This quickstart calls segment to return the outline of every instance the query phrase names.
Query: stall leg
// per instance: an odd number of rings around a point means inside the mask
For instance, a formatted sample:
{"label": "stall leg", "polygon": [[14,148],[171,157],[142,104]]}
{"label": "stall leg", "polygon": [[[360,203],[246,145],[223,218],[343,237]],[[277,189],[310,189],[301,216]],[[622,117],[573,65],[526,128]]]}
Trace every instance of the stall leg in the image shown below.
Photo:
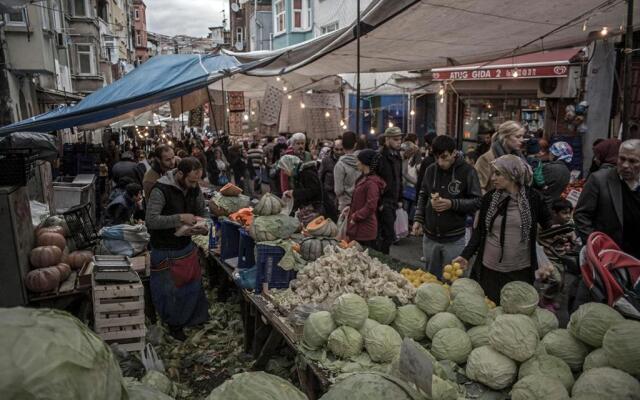
{"label": "stall leg", "polygon": [[244,353],[250,353],[252,349],[254,337],[255,329],[255,320],[253,314],[252,316],[251,304],[247,301],[244,298],[241,302],[241,315],[243,320],[244,336]]}
{"label": "stall leg", "polygon": [[254,365],[254,369],[258,370],[262,370],[266,365],[268,361],[272,356],[275,352],[278,347],[282,344],[283,338],[281,334],[275,329],[271,328],[268,336],[256,360]]}
{"label": "stall leg", "polygon": [[296,362],[296,367],[297,373],[301,388],[302,388],[309,400],[314,400],[318,399],[318,383],[317,379],[315,375],[305,360],[300,357],[297,357]]}

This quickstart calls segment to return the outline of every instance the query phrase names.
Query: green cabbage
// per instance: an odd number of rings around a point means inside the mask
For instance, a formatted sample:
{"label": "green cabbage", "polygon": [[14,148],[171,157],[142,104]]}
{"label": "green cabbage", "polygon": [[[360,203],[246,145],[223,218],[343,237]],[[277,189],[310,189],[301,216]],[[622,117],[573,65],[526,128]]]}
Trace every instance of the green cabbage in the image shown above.
{"label": "green cabbage", "polygon": [[557,329],[548,333],[542,340],[546,352],[563,360],[568,364],[572,371],[576,372],[581,370],[585,358],[589,352],[589,350],[587,346],[575,338],[565,329]]}
{"label": "green cabbage", "polygon": [[368,307],[366,301],[359,295],[351,293],[340,295],[333,303],[331,313],[336,324],[340,326],[344,325],[359,329],[368,317]]}
{"label": "green cabbage", "polygon": [[[487,314],[489,310],[484,298],[474,293],[461,292],[454,298],[448,311],[453,313],[462,321],[471,325],[483,325],[486,321]],[[456,280],[454,283],[459,281]]]}
{"label": "green cabbage", "polygon": [[357,356],[362,352],[363,344],[363,336],[356,330],[348,326],[341,326],[333,331],[329,336],[327,347],[333,354],[340,358],[349,358]]}
{"label": "green cabbage", "polygon": [[432,375],[432,389],[431,398],[435,400],[457,400],[459,396],[461,390],[458,385],[450,381],[441,378],[436,375]]}
{"label": "green cabbage", "polygon": [[515,314],[506,314],[497,317],[491,326],[489,334],[489,341],[492,347],[515,361],[523,362],[532,357],[535,352],[539,342],[538,332],[533,320],[525,315]]}
{"label": "green cabbage", "polygon": [[396,306],[394,302],[391,298],[383,296],[375,296],[368,299],[367,302],[369,309],[369,318],[370,318],[382,324],[388,325],[392,323],[395,318],[396,314]]}
{"label": "green cabbage", "polygon": [[0,388],[3,399],[13,399],[120,400],[125,389],[119,366],[109,347],[85,325],[68,313],[56,310],[15,307],[16,308],[0,308]]}
{"label": "green cabbage", "polygon": [[429,316],[445,311],[449,307],[450,299],[449,291],[441,284],[431,282],[423,284],[416,290],[415,300],[414,301],[417,306]]}
{"label": "green cabbage", "polygon": [[406,382],[398,378],[385,374],[369,372],[342,375],[340,380],[333,385],[319,400],[391,400],[420,400],[424,398]]}
{"label": "green cabbage", "polygon": [[602,347],[593,351],[586,356],[583,366],[583,371],[595,368],[605,367],[609,367],[612,365],[608,361],[605,350]]}
{"label": "green cabbage", "polygon": [[415,305],[410,304],[402,306],[397,309],[397,313],[392,325],[400,334],[403,338],[408,337],[419,341],[425,337],[425,333],[427,321],[427,315]]}
{"label": "green cabbage", "polygon": [[367,318],[362,326],[359,330],[359,333],[364,337],[366,336],[371,329],[379,325],[381,325],[380,323],[372,319]]}
{"label": "green cabbage", "polygon": [[616,324],[606,332],[603,342],[603,348],[611,365],[637,377],[640,377],[640,322],[628,320]]}
{"label": "green cabbage", "polygon": [[306,396],[289,382],[277,376],[262,372],[243,372],[235,375],[213,390],[205,400],[307,400]]}
{"label": "green cabbage", "polygon": [[473,348],[481,347],[482,346],[489,345],[489,336],[490,326],[486,325],[479,325],[481,326],[476,326],[468,330],[467,333],[471,341]]}
{"label": "green cabbage", "polygon": [[551,355],[541,354],[533,357],[521,365],[518,376],[520,380],[529,375],[537,376],[542,375],[556,379],[561,382],[567,391],[570,392],[574,382],[574,378],[571,370],[567,364],[561,359]]}
{"label": "green cabbage", "polygon": [[498,306],[488,311],[486,321],[485,321],[487,325],[490,325],[497,317],[497,316],[505,314],[501,306]]}
{"label": "green cabbage", "polygon": [[436,314],[428,320],[426,327],[426,334],[429,339],[433,339],[434,335],[440,330],[446,328],[458,328],[463,330],[465,329],[464,325],[454,314],[447,312],[441,312]]}
{"label": "green cabbage", "polygon": [[608,367],[602,367],[591,369],[586,371],[578,378],[573,387],[572,392],[573,396],[592,394],[600,396],[603,399],[615,399],[636,400],[640,399],[640,382],[624,371]]}
{"label": "green cabbage", "polygon": [[224,196],[218,192],[215,192],[211,200],[219,207],[225,210],[230,214],[236,212],[242,208],[250,207],[251,202],[249,197],[241,194],[237,196]]}
{"label": "green cabbage", "polygon": [[300,227],[300,223],[298,219],[287,215],[277,214],[278,215],[262,216],[255,217],[249,229],[250,234],[254,240],[258,242],[271,241],[282,239],[287,239],[293,235]]}
{"label": "green cabbage", "polygon": [[511,394],[511,400],[569,400],[569,394],[564,386],[559,381],[548,376],[540,375],[529,375],[518,381],[513,387]]}
{"label": "green cabbage", "polygon": [[326,311],[318,311],[309,315],[304,324],[303,333],[303,341],[310,349],[318,349],[323,347],[326,343],[329,336],[336,328],[335,324],[330,313]]}
{"label": "green cabbage", "polygon": [[176,392],[175,384],[170,380],[167,376],[160,372],[153,370],[151,370],[144,375],[141,380],[141,383],[145,385],[155,389],[167,395],[171,396],[175,396]]}
{"label": "green cabbage", "polygon": [[399,356],[402,343],[402,339],[399,333],[390,326],[379,324],[370,329],[364,337],[364,344],[367,352],[373,361],[384,363],[392,361],[395,357]]}
{"label": "green cabbage", "polygon": [[485,297],[484,291],[478,282],[472,279],[468,278],[459,278],[453,282],[450,288],[451,294],[451,298],[454,299],[460,293],[466,293],[475,294],[481,297]]}
{"label": "green cabbage", "polygon": [[603,338],[608,329],[617,323],[625,320],[617,311],[605,304],[597,303],[587,303],[582,305],[572,314],[567,328],[573,336],[585,343],[593,347],[601,347]]}
{"label": "green cabbage", "polygon": [[467,359],[466,370],[466,376],[471,379],[481,383],[495,390],[501,390],[510,386],[514,380],[517,374],[517,365],[514,361],[495,350],[489,346],[481,346],[471,351]]}
{"label": "green cabbage", "polygon": [[125,378],[125,385],[128,397],[128,400],[172,400],[174,398],[162,392],[157,389],[142,383],[134,380],[130,378]]}
{"label": "green cabbage", "polygon": [[559,327],[559,322],[555,314],[549,310],[537,307],[531,317],[537,327],[540,338],[544,337],[547,333]]}
{"label": "green cabbage", "polygon": [[531,315],[535,310],[539,301],[539,296],[537,290],[531,285],[525,282],[519,281],[513,281],[506,284],[502,289],[500,295],[500,304],[504,312],[508,314],[520,314]]}
{"label": "green cabbage", "polygon": [[457,328],[445,328],[438,331],[434,336],[432,341],[431,350],[432,354],[439,360],[449,360],[459,364],[466,362],[468,356],[472,350],[472,345],[468,335],[463,329]]}

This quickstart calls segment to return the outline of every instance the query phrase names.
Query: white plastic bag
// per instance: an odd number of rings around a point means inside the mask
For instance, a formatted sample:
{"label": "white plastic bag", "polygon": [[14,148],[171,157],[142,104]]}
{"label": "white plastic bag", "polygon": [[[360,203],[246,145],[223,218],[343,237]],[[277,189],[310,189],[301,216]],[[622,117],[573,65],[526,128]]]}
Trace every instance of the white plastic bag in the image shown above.
{"label": "white plastic bag", "polygon": [[396,212],[396,217],[394,225],[395,234],[398,239],[407,237],[409,233],[409,224],[408,215],[406,211],[402,208],[398,208]]}
{"label": "white plastic bag", "polygon": [[294,201],[292,197],[288,197],[284,196],[281,199],[284,205],[282,209],[281,214],[289,216],[293,210],[293,205]]}
{"label": "white plastic bag", "polygon": [[348,213],[349,209],[345,208],[341,213],[338,219],[337,225],[338,231],[336,238],[339,241],[343,240],[347,240],[347,234],[346,236],[348,221]]}

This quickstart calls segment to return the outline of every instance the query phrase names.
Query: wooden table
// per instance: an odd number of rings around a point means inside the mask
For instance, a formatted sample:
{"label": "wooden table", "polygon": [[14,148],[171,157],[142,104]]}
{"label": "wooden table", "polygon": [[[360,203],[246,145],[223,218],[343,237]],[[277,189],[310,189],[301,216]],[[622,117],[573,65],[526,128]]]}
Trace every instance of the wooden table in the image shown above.
{"label": "wooden table", "polygon": [[[256,294],[246,289],[238,288],[244,300],[241,304],[241,313],[243,321],[244,335],[244,351],[253,355],[256,360],[254,365],[255,369],[263,369],[271,357],[275,355],[278,348],[284,343],[297,353],[296,364],[298,376],[302,387],[310,400],[316,400],[330,385],[328,374],[315,363],[307,359],[298,347],[298,336],[292,327],[288,324],[270,307],[271,303],[261,294]],[[233,282],[234,268],[228,263],[210,252],[208,256],[210,268],[224,271],[227,278]],[[215,271],[210,271],[210,275],[216,275]]]}

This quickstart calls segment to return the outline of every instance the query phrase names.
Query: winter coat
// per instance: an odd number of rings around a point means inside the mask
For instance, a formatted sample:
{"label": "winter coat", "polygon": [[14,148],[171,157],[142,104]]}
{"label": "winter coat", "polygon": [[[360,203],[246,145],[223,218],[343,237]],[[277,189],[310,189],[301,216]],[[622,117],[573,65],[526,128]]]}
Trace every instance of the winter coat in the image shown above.
{"label": "winter coat", "polygon": [[[288,190],[295,188],[295,184],[293,178],[288,176],[283,170],[279,171],[280,177],[280,188],[282,193]],[[306,150],[302,159],[303,163],[312,161],[312,155]],[[293,148],[288,148],[283,154],[294,154]]]}
{"label": "winter coat", "polygon": [[605,168],[592,173],[589,177],[580,196],[575,209],[574,218],[577,232],[584,244],[592,232],[599,231],[608,235],[618,244],[622,244],[623,224],[623,212],[622,183],[616,168]]}
{"label": "winter coat", "polygon": [[333,176],[334,178],[334,189],[338,204],[338,210],[340,213],[343,209],[351,204],[352,196],[355,186],[357,180],[361,174],[356,168],[357,156],[354,154],[345,154],[339,158],[334,168]]}
{"label": "winter coat", "polygon": [[[479,215],[470,240],[460,255],[468,261],[475,254],[476,256],[472,274],[478,280],[482,269],[482,263],[484,250],[488,234],[485,221],[494,190],[492,190],[483,195],[480,206]],[[538,224],[544,229],[551,228],[551,218],[550,213],[543,199],[541,194],[534,189],[528,188],[526,194],[531,212],[531,228],[529,234],[530,246],[530,254],[531,268],[529,268],[531,282],[535,280],[534,274],[538,267],[536,243],[537,238]],[[512,240],[518,240],[521,238],[512,238]]]}
{"label": "winter coat", "polygon": [[[437,241],[450,241],[457,240],[465,234],[466,220],[467,215],[474,213],[480,206],[480,200],[482,196],[478,177],[474,168],[467,164],[461,155],[458,155],[452,166],[447,170],[441,169],[436,162],[427,168],[418,197],[414,221],[421,223],[426,236]],[[452,208],[439,214],[431,206],[431,196],[437,192],[441,198],[451,199],[452,203]]]}
{"label": "winter coat", "polygon": [[562,193],[569,183],[570,181],[570,171],[565,161],[555,160],[553,161],[543,162],[542,171],[544,178],[544,186],[541,191],[545,198],[546,203],[550,207],[553,201],[560,198]]}
{"label": "winter coat", "polygon": [[370,241],[375,239],[378,235],[378,230],[377,211],[380,200],[380,196],[386,185],[382,179],[378,176],[373,174],[359,177],[357,181],[354,190],[348,217],[347,236],[350,240],[363,241]]}
{"label": "winter coat", "polygon": [[294,178],[295,189],[292,190],[294,200],[293,211],[295,211],[311,204],[317,212],[322,212],[323,196],[321,183],[317,173],[317,162],[308,162],[300,165],[297,173]]}
{"label": "winter coat", "polygon": [[419,191],[422,187],[422,182],[426,171],[428,167],[434,163],[435,163],[435,158],[431,155],[429,154],[422,159],[418,173],[418,177],[416,185],[416,189]]}
{"label": "winter coat", "polygon": [[135,203],[131,197],[126,193],[123,193],[119,195],[107,205],[104,217],[104,226],[111,226],[129,223],[135,211]]}
{"label": "winter coat", "polygon": [[325,197],[325,202],[331,204],[335,204],[334,209],[337,205],[336,196],[334,190],[334,170],[337,160],[334,155],[333,150],[323,157],[318,171]]}
{"label": "winter coat", "polygon": [[388,205],[393,204],[395,210],[395,206],[402,198],[402,161],[399,152],[391,150],[385,146],[380,151],[381,156],[378,162],[376,173],[382,178],[386,185],[382,197],[382,203]]}
{"label": "winter coat", "polygon": [[141,171],[138,167],[138,163],[130,160],[124,160],[116,163],[113,167],[111,172],[112,174],[112,180],[117,184],[121,178],[125,177],[129,177],[133,179],[137,184],[142,184],[143,179],[143,175]]}

